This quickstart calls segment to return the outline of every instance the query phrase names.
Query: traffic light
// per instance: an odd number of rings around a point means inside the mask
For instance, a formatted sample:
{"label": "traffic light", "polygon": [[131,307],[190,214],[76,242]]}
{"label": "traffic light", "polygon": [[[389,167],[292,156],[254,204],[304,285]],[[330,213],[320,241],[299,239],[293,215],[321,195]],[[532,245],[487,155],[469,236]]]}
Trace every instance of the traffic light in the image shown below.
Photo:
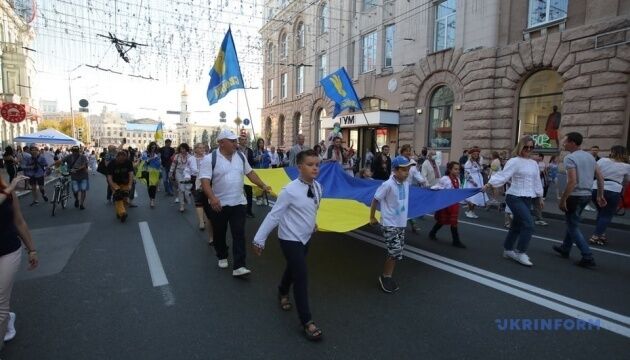
{"label": "traffic light", "polygon": [[82,137],[83,130],[82,128],[78,128],[77,131],[77,136],[80,140]]}

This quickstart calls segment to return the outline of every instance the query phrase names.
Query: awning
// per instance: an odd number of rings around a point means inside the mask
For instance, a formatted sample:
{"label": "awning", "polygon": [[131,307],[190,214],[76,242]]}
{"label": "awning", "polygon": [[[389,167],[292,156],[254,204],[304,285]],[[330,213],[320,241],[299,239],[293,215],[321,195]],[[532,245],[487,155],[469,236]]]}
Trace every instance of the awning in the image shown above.
{"label": "awning", "polygon": [[365,112],[365,116],[360,112],[351,113],[337,116],[336,118],[326,117],[321,117],[321,128],[325,129],[329,129],[333,128],[334,123],[339,123],[342,128],[373,127],[399,125],[399,112],[392,110],[380,110],[378,111],[373,111]]}
{"label": "awning", "polygon": [[73,145],[80,145],[83,143],[78,140],[64,134],[53,128],[49,128],[35,133],[22,135],[13,139],[14,142],[32,143],[41,144]]}

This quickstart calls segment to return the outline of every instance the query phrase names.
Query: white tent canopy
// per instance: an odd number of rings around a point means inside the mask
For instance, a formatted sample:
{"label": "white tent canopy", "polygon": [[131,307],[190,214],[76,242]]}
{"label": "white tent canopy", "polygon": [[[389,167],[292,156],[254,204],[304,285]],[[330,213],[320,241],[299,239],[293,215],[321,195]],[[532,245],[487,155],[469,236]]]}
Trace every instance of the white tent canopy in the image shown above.
{"label": "white tent canopy", "polygon": [[49,128],[41,131],[30,134],[27,134],[14,138],[14,142],[34,143],[39,144],[46,144],[69,145],[81,145],[82,143],[78,140],[64,134],[53,128]]}

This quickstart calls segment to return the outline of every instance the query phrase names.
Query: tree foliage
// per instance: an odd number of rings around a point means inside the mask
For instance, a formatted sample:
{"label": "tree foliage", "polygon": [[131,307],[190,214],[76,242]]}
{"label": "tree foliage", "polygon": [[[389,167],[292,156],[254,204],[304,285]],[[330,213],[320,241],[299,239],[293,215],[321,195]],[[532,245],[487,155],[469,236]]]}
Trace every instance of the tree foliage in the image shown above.
{"label": "tree foliage", "polygon": [[67,115],[54,118],[45,119],[40,122],[38,127],[39,131],[50,128],[53,128],[71,137],[74,137],[86,144],[91,144],[90,138],[89,123],[83,116],[75,115],[74,120],[76,133],[76,138],[72,133],[72,116]]}

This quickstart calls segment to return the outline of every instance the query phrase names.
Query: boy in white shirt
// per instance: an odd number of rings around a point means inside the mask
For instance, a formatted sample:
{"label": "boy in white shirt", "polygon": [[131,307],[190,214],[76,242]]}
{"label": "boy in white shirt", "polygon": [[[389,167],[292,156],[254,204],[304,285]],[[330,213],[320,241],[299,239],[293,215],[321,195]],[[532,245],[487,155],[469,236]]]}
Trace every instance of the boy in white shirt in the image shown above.
{"label": "boy in white shirt", "polygon": [[400,289],[392,277],[397,260],[401,260],[404,244],[408,210],[409,196],[409,182],[406,181],[409,175],[409,168],[412,166],[413,162],[403,156],[398,156],[391,162],[392,170],[392,175],[377,190],[371,205],[370,214],[370,224],[374,224],[378,223],[375,214],[376,208],[380,204],[382,232],[387,246],[387,257],[384,266],[383,274],[378,279],[382,290],[387,293],[391,293]]}
{"label": "boy in white shirt", "polygon": [[322,199],[322,187],[315,179],[319,173],[320,160],[319,155],[313,150],[304,150],[297,154],[296,161],[299,172],[299,177],[287,185],[279,195],[275,204],[260,226],[253,241],[255,255],[261,255],[267,238],[272,230],[279,225],[278,235],[280,246],[287,262],[287,266],[278,288],[279,305],[283,311],[291,311],[292,305],[289,301],[289,291],[292,284],[299,318],[304,328],[304,334],[308,340],[316,341],[322,339],[322,331],[312,321],[308,300],[307,289],[307,268],[306,259],[311,235],[316,229],[316,216]]}

